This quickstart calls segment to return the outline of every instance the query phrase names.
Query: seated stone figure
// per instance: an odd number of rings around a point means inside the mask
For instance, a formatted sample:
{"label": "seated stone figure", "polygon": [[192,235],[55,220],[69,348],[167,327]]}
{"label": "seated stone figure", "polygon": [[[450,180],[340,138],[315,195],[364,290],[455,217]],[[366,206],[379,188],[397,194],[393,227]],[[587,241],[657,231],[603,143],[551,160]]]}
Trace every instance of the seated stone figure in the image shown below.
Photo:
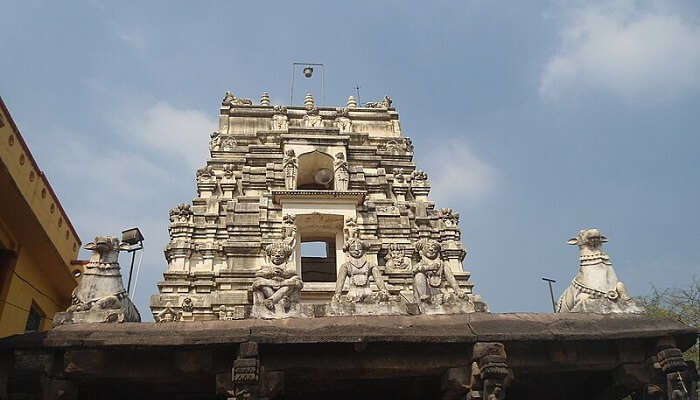
{"label": "seated stone figure", "polygon": [[426,302],[436,304],[440,304],[444,301],[447,294],[445,287],[445,282],[452,288],[456,296],[461,299],[466,298],[466,293],[461,290],[451,270],[441,261],[441,246],[437,241],[423,239],[416,242],[415,247],[420,256],[420,261],[412,266],[412,272],[414,275],[413,289],[416,302]]}
{"label": "seated stone figure", "polygon": [[[368,247],[365,242],[357,238],[350,238],[343,248],[349,260],[340,266],[337,279],[335,294],[333,297],[333,301],[337,302],[341,300],[341,295],[346,279],[349,278],[349,287],[347,295],[345,299],[349,302],[354,303],[360,302],[365,303],[374,303],[388,300],[389,294],[378,267],[369,263],[366,259],[365,254]],[[373,293],[370,284],[370,275],[373,277],[376,284],[380,290],[379,293]]]}
{"label": "seated stone figure", "polygon": [[289,312],[291,307],[298,302],[299,293],[303,286],[302,280],[297,276],[295,271],[286,268],[286,264],[294,248],[284,241],[268,245],[265,249],[269,262],[258,271],[252,285],[254,300],[254,305],[259,306],[260,304],[272,312],[276,312],[276,305],[280,304],[285,312]]}
{"label": "seated stone figure", "polygon": [[557,308],[557,312],[586,312],[609,313],[639,313],[644,310],[629,296],[624,285],[617,277],[609,257],[602,249],[602,243],[607,242],[607,238],[599,233],[599,229],[587,229],[580,231],[576,238],[569,239],[568,244],[578,246],[580,251],[580,266],[577,274],[570,285],[560,297]]}

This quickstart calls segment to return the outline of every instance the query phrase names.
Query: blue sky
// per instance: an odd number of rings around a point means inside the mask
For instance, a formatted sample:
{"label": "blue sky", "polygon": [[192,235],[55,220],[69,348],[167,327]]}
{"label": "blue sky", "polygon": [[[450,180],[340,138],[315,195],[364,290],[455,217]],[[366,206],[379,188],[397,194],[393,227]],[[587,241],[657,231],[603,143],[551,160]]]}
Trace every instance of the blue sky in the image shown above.
{"label": "blue sky", "polygon": [[[205,163],[209,133],[215,129],[219,103],[226,89],[257,101],[261,92],[269,91],[274,104],[288,103],[291,62],[300,61],[326,63],[326,103],[343,105],[358,83],[363,102],[390,95],[400,114],[404,133],[414,141],[418,166],[428,172],[433,184],[431,198],[460,212],[463,241],[469,252],[464,264],[493,312],[552,310],[541,275],[557,279],[556,295],[562,292],[578,268],[578,251],[565,243],[581,228],[598,227],[610,240],[606,247],[622,280],[634,296],[649,293],[652,284],[660,288],[684,286],[700,269],[699,157],[700,95],[700,7],[696,1],[580,1],[513,2],[471,1],[449,2],[206,2],[94,2],[5,1],[0,6],[4,24],[0,25],[0,93],[85,243],[98,234],[116,234],[130,226],[139,225],[146,236],[144,259],[135,299],[143,315],[148,316],[148,300],[167,265],[161,252],[167,240],[168,209],[195,196],[194,170]],[[299,79],[295,99],[299,102],[308,88],[320,97],[319,89]]]}

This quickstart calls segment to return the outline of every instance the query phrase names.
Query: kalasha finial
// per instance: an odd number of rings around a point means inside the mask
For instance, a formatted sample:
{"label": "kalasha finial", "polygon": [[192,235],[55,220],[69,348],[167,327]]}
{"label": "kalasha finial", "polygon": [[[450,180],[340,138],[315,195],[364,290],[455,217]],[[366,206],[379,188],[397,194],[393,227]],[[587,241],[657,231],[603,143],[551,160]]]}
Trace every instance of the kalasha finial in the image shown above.
{"label": "kalasha finial", "polygon": [[263,92],[260,98],[260,104],[264,106],[270,106],[270,97],[268,92]]}
{"label": "kalasha finial", "polygon": [[307,93],[304,100],[304,104],[305,108],[310,109],[312,109],[314,106],[314,100],[311,94],[312,93]]}
{"label": "kalasha finial", "polygon": [[357,107],[357,103],[355,98],[352,95],[348,97],[347,103],[347,107],[350,108],[355,108]]}

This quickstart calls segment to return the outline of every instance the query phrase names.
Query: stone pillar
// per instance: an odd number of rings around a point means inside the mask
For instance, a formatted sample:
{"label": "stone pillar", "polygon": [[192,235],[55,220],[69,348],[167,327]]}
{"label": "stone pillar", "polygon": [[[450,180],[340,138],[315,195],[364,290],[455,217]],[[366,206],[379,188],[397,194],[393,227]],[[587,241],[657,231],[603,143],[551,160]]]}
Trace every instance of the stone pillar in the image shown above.
{"label": "stone pillar", "polygon": [[658,347],[657,357],[658,363],[665,377],[666,388],[665,392],[667,400],[697,400],[697,373],[695,368],[690,369],[688,363],[683,359],[682,352],[673,344],[664,344]]}
{"label": "stone pillar", "polygon": [[233,362],[232,376],[234,399],[246,399],[255,400],[259,398],[259,384],[260,368],[258,356],[258,343],[254,342],[246,342],[240,344],[238,358]]}
{"label": "stone pillar", "polygon": [[507,359],[504,345],[500,343],[479,342],[474,345],[473,351],[472,378],[471,390],[467,399],[502,400],[506,398],[506,388],[509,383],[508,379],[510,372],[507,363]]}

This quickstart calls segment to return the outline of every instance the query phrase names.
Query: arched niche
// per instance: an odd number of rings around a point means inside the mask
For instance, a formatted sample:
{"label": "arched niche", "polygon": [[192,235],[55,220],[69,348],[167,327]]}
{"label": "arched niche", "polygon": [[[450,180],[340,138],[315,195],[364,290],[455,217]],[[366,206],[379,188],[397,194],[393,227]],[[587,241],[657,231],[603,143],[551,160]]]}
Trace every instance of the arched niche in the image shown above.
{"label": "arched niche", "polygon": [[333,157],[328,154],[315,150],[298,156],[297,190],[332,190],[334,186],[333,178],[334,174],[333,169]]}

